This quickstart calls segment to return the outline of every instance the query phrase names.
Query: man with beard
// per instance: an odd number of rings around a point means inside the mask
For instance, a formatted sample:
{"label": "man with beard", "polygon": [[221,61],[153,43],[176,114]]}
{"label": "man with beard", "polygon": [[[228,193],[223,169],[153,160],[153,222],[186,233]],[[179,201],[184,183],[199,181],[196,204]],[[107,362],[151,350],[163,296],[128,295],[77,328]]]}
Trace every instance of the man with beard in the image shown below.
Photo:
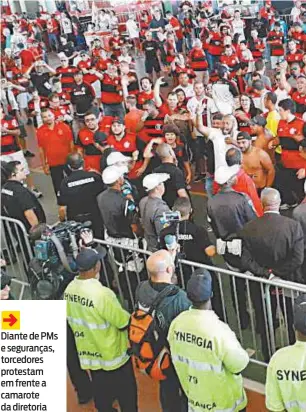
{"label": "man with beard", "polygon": [[139,108],[142,109],[145,102],[154,98],[154,93],[152,87],[153,86],[152,82],[149,77],[143,77],[140,81],[141,90],[138,95],[137,97],[138,103]]}
{"label": "man with beard", "polygon": [[203,105],[199,104],[196,111],[196,125],[197,129],[201,134],[205,136],[213,142],[214,149],[215,165],[215,171],[222,166],[226,166],[226,153],[229,148],[233,146],[237,146],[236,139],[236,121],[233,115],[227,115],[223,116],[222,121],[222,129],[210,128],[203,125],[203,120],[202,115],[203,109]]}
{"label": "man with beard", "polygon": [[[52,87],[50,83],[50,76],[56,74],[56,71],[51,67],[41,60],[42,61],[37,61],[32,65],[30,67],[25,74],[25,76],[29,76],[32,82],[35,86],[38,91],[39,96],[48,97],[52,90]],[[35,72],[32,72],[34,68],[35,68]],[[46,67],[47,71],[44,71]]]}
{"label": "man with beard", "polygon": [[272,161],[274,152],[273,147],[271,150],[270,142],[273,140],[274,136],[265,128],[267,123],[266,118],[260,115],[256,115],[251,121],[250,124],[250,128],[253,141],[253,146],[261,149],[268,153],[271,159]]}
{"label": "man with beard", "polygon": [[266,187],[270,187],[273,183],[275,175],[275,170],[271,160],[268,154],[260,148],[252,146],[252,139],[250,135],[246,132],[240,132],[237,136],[237,142],[238,146],[243,153],[242,166],[248,175],[252,177],[258,191],[259,193]]}
{"label": "man with beard", "polygon": [[106,134],[99,130],[98,120],[94,112],[88,111],[84,117],[85,127],[79,131],[77,143],[78,151],[80,153],[83,155],[84,159],[85,170],[93,169],[100,172],[100,163],[102,154],[104,151],[107,137]]}

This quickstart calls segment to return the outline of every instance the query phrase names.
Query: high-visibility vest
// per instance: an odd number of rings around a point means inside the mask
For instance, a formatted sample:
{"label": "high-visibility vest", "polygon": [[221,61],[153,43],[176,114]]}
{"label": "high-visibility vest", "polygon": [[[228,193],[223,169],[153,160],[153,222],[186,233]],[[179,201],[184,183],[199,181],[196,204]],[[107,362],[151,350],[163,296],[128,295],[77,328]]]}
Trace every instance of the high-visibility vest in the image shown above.
{"label": "high-visibility vest", "polygon": [[235,335],[227,325],[219,320],[218,316],[211,310],[199,310],[193,308],[182,313],[173,320],[169,329],[168,340],[170,345],[171,357],[182,387],[188,399],[188,412],[204,412],[208,411],[225,412],[233,412],[242,410],[247,405],[247,399],[243,387],[242,377],[239,373],[247,366],[249,359],[247,352],[242,348]]}
{"label": "high-visibility vest", "polygon": [[266,389],[266,406],[269,410],[274,411],[285,410],[289,412],[300,412],[306,410],[306,342],[298,341],[293,345],[283,348],[279,350],[273,355],[267,368]]}
{"label": "high-visibility vest", "polygon": [[102,369],[107,371],[117,369],[123,365],[128,361],[129,357],[127,353],[128,345],[127,330],[119,331],[128,325],[130,315],[122,308],[113,291],[106,287],[102,286],[98,280],[93,278],[84,280],[77,277],[67,287],[64,294],[64,298],[67,302],[67,318],[74,335],[80,363],[82,369],[95,370]]}

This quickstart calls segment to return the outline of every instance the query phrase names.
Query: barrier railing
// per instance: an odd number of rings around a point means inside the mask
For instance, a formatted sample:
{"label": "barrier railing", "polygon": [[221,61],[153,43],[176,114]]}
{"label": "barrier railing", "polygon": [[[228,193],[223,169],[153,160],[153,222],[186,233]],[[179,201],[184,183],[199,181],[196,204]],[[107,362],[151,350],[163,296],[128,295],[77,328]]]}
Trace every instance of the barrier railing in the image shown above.
{"label": "barrier railing", "polygon": [[[179,285],[184,288],[189,277],[196,268],[205,268],[212,274],[214,293],[212,300],[213,308],[221,319],[228,324],[236,333],[243,347],[247,349],[251,356],[251,362],[265,367],[273,353],[279,348],[295,342],[295,335],[293,327],[293,307],[294,299],[301,293],[306,293],[306,285],[283,280],[275,277],[271,280],[257,277],[250,273],[241,273],[219,267],[202,264],[181,259],[177,266],[177,280]],[[148,279],[145,264],[146,260],[151,253],[145,250],[136,248],[131,245],[120,245],[112,242],[95,239],[100,244],[107,248],[112,272],[107,271],[105,261],[102,273],[102,282],[117,291],[129,310],[133,309],[135,292],[140,281]]]}
{"label": "barrier railing", "polygon": [[[277,348],[293,343],[295,339],[293,327],[293,307],[294,299],[301,293],[306,293],[306,285],[299,284],[275,278],[269,280],[257,277],[249,273],[241,273],[218,266],[212,266],[180,259],[177,266],[177,283],[184,289],[189,278],[196,268],[205,268],[212,274],[214,294],[212,298],[213,308],[220,318],[234,330],[244,348],[248,349],[253,363],[265,366],[270,358]],[[102,261],[101,280],[104,285],[113,289],[118,295],[125,306],[131,311],[135,303],[135,291],[141,281],[148,279],[146,268],[146,261],[151,252],[135,247],[136,243],[132,241],[126,244],[119,244],[104,240],[94,239],[97,243],[108,248],[107,258]],[[26,271],[30,260],[33,256],[32,248],[26,231],[22,223],[14,219],[1,216],[1,253],[8,261],[7,271],[13,278],[14,288],[21,288],[15,293],[15,297],[21,299],[25,298],[24,293],[29,287]]]}

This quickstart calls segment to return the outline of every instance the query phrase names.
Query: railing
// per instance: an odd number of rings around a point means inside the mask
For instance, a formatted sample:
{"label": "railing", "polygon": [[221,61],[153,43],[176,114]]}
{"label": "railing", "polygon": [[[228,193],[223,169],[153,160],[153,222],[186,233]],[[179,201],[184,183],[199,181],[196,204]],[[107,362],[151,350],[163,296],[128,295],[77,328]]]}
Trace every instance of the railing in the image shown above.
{"label": "railing", "polygon": [[[270,280],[256,277],[249,273],[240,273],[220,267],[206,265],[181,259],[178,263],[177,270],[177,282],[184,290],[189,277],[196,268],[205,268],[212,274],[214,294],[212,301],[213,308],[220,318],[229,325],[231,329],[235,331],[243,347],[249,350],[251,362],[265,367],[268,361],[277,348],[282,347],[294,342],[295,338],[293,327],[293,305],[295,297],[301,293],[306,293],[306,285],[299,284],[275,278]],[[108,252],[107,258],[102,261],[101,282],[115,291],[127,309],[131,311],[135,303],[135,290],[141,281],[148,279],[148,275],[145,268],[147,259],[151,252],[135,247],[135,243],[124,245],[102,240],[95,239],[97,243],[107,248]],[[14,277],[15,297],[24,298],[26,289],[31,299],[26,273],[29,261],[34,255],[25,229],[21,222],[13,219],[1,216],[2,233],[1,252],[11,261],[7,272]],[[16,287],[21,288],[17,294]]]}

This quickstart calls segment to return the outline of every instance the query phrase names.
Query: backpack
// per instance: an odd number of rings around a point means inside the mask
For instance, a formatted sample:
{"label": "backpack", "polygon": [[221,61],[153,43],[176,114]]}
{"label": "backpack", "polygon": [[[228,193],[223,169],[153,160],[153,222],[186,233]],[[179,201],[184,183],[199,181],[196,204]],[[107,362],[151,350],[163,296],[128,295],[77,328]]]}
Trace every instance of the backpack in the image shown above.
{"label": "backpack", "polygon": [[175,285],[169,285],[157,295],[148,310],[144,310],[138,307],[134,311],[131,316],[128,328],[128,335],[130,348],[129,353],[132,357],[137,368],[143,373],[158,381],[167,379],[165,373],[170,366],[170,353],[166,345],[166,339],[165,332],[161,326],[161,322],[158,318],[158,308],[164,298],[179,290]]}

